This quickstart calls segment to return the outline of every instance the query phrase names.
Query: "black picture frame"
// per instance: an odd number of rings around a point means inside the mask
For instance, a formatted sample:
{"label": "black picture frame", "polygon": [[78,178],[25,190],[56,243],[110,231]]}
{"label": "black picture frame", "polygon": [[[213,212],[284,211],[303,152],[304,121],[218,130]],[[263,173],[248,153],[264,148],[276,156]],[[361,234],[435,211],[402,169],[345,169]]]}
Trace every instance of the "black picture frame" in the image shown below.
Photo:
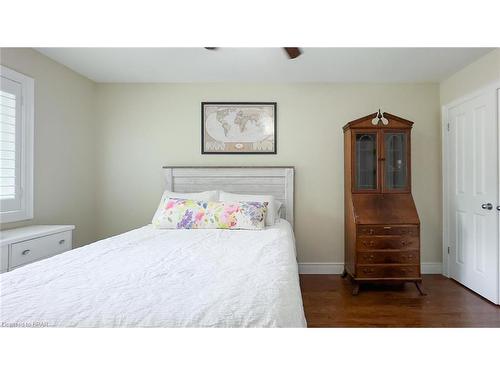
{"label": "black picture frame", "polygon": [[[247,155],[252,154],[254,155],[277,154],[277,102],[201,102],[201,154],[214,154]],[[273,151],[209,151],[205,150],[205,105],[222,105],[220,106],[228,105],[246,105],[267,105],[273,107],[273,120],[274,124],[273,128],[274,134],[273,147]]]}

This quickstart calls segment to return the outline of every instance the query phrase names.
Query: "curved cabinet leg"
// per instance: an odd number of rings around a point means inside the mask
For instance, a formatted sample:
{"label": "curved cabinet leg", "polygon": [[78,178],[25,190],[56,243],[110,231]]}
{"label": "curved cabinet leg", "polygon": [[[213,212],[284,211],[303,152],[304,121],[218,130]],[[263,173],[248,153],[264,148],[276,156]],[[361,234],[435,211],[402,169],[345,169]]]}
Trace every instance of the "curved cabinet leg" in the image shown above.
{"label": "curved cabinet leg", "polygon": [[353,287],[352,294],[353,295],[355,296],[359,294],[360,286],[360,284],[359,283],[355,283]]}
{"label": "curved cabinet leg", "polygon": [[341,275],[342,278],[346,278],[347,274],[347,271],[344,269]]}
{"label": "curved cabinet leg", "polygon": [[427,295],[424,291],[422,285],[422,283],[420,282],[415,282],[416,287],[419,292],[420,295],[423,296]]}

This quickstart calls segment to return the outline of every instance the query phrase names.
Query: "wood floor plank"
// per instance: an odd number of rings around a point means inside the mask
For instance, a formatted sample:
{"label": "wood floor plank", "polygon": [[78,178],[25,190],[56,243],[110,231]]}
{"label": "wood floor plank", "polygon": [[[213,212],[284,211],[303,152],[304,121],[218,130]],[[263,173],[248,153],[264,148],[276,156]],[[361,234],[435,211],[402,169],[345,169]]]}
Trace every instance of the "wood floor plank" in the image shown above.
{"label": "wood floor plank", "polygon": [[343,279],[338,275],[300,275],[300,280],[305,313],[309,327],[500,327],[500,307],[489,302],[456,282],[441,275],[424,275],[423,283],[427,296],[420,296],[414,284],[408,283],[404,285],[363,285],[358,296],[352,296],[352,283],[347,279]]}

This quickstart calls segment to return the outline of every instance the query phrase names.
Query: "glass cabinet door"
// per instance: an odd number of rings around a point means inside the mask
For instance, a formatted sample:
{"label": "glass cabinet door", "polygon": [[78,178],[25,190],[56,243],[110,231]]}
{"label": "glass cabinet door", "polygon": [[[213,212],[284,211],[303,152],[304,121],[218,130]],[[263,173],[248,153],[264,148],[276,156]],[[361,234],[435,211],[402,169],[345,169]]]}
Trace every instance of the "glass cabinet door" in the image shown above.
{"label": "glass cabinet door", "polygon": [[408,142],[407,133],[403,132],[384,132],[384,154],[385,159],[384,166],[384,190],[408,190],[408,167],[407,163],[408,153]]}
{"label": "glass cabinet door", "polygon": [[355,190],[377,190],[377,135],[376,131],[371,133],[355,133],[355,140],[354,150],[355,156],[354,171],[355,183]]}

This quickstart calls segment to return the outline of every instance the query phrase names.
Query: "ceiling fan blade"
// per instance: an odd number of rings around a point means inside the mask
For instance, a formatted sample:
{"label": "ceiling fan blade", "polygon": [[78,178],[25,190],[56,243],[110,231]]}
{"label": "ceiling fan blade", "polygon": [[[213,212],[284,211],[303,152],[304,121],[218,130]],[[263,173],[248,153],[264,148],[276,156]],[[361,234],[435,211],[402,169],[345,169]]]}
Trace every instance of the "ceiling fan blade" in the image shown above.
{"label": "ceiling fan blade", "polygon": [[[302,52],[299,48],[295,47],[283,47],[284,51],[285,50],[289,57],[289,59],[294,59],[301,55],[302,53]],[[217,47],[204,47],[205,49],[210,50],[216,50],[219,48]]]}
{"label": "ceiling fan blade", "polygon": [[290,59],[294,59],[302,54],[301,50],[299,48],[295,47],[283,47],[287,53]]}

